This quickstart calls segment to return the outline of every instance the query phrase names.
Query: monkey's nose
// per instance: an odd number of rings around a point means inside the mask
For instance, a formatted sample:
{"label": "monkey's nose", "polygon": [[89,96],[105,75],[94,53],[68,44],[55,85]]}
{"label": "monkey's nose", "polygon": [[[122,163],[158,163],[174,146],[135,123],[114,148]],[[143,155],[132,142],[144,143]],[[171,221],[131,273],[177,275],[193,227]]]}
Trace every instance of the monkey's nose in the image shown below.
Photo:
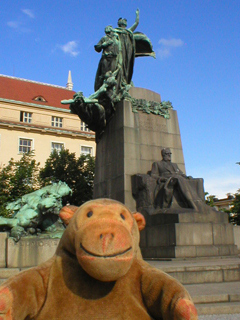
{"label": "monkey's nose", "polygon": [[101,232],[100,237],[101,240],[103,237],[107,237],[114,238],[114,234],[112,233],[102,234]]}
{"label": "monkey's nose", "polygon": [[102,249],[104,253],[106,251],[108,247],[111,243],[114,238],[114,234],[112,233],[101,233],[100,236],[99,236],[102,243]]}

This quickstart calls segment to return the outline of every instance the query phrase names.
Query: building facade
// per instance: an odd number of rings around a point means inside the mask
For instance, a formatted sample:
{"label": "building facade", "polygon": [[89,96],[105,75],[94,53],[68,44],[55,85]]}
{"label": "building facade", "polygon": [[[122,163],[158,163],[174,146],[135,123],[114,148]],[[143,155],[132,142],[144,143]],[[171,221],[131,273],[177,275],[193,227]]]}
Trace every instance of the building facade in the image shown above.
{"label": "building facade", "polygon": [[229,197],[220,199],[215,198],[214,201],[214,206],[216,210],[221,211],[227,210],[228,212],[233,206],[234,196],[230,194],[226,195]]}
{"label": "building facade", "polygon": [[23,153],[34,150],[36,160],[43,166],[46,160],[54,149],[59,151],[63,148],[69,149],[70,152],[75,152],[77,157],[83,154],[90,154],[95,157],[95,134],[87,128],[86,124],[80,120],[78,116],[70,113],[68,106],[61,104],[61,100],[73,98],[74,92],[69,84],[67,88],[8,76],[0,75],[0,165],[7,164],[10,159],[19,160]]}

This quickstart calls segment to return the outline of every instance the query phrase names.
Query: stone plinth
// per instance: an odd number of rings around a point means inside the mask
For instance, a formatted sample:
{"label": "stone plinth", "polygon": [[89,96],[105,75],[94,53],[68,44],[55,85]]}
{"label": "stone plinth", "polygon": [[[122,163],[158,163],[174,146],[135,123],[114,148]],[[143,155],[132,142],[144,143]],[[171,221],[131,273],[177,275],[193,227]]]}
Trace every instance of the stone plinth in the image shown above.
{"label": "stone plinth", "polygon": [[8,268],[22,268],[35,266],[46,261],[54,255],[60,239],[50,239],[40,238],[34,237],[36,238],[23,238],[17,243],[11,238],[7,238],[7,245],[6,260]]}
{"label": "stone plinth", "polygon": [[146,229],[141,232],[141,247],[144,258],[187,258],[204,257],[233,256],[237,254],[237,247],[234,243],[234,226],[228,222],[228,214],[216,210],[205,204],[204,199],[195,199],[196,209],[180,207],[178,202],[174,202],[174,193],[170,208],[161,208],[153,205],[154,201],[154,191],[156,187],[156,179],[146,175],[134,175],[132,178],[133,193],[136,199],[136,204],[137,210],[143,214],[146,220]]}
{"label": "stone plinth", "polygon": [[233,228],[234,234],[234,238],[235,244],[236,244],[238,248],[238,252],[240,252],[240,226],[234,226]]}
{"label": "stone plinth", "polygon": [[[154,161],[161,160],[161,149],[168,147],[172,152],[172,162],[176,163],[181,170],[185,173],[185,167],[180,133],[176,110],[170,110],[170,119],[166,119],[158,115],[148,114],[141,112],[133,113],[131,103],[125,100],[117,105],[116,112],[107,127],[97,146],[94,188],[94,198],[110,198],[125,203],[132,211],[136,211],[136,202],[133,197],[132,182],[133,176],[137,174],[145,174],[150,170]],[[234,245],[233,226],[229,224],[227,214],[214,211],[205,210],[203,205],[203,212],[186,211],[182,208],[178,211],[156,214],[155,210],[147,210],[142,204],[142,198],[137,202],[137,209],[145,216],[147,224],[146,229],[141,232],[141,247],[144,258],[186,258],[235,255],[238,248]],[[160,95],[149,90],[138,88],[132,88],[130,92],[132,97],[152,101],[161,102]],[[149,194],[144,199],[143,203],[153,202],[153,194]]]}
{"label": "stone plinth", "polygon": [[[136,203],[132,195],[131,176],[137,173],[145,174],[150,170],[153,162],[161,159],[161,149],[165,147],[171,148],[172,154],[172,161],[178,164],[181,170],[185,173],[185,168],[180,133],[178,123],[177,112],[174,110],[170,110],[170,119],[166,119],[158,115],[148,114],[142,112],[134,113],[132,111],[131,102],[124,100],[117,105],[116,113],[108,125],[100,141],[97,146],[96,159],[96,164],[94,186],[94,198],[111,198],[125,203],[132,211],[136,211]],[[130,93],[132,97],[139,99],[145,99],[149,101],[161,102],[161,98],[159,94],[149,90],[138,88],[131,88]]]}
{"label": "stone plinth", "polygon": [[0,249],[1,247],[0,254],[0,266],[1,268],[5,268],[6,266],[6,259],[7,241],[8,233],[6,232],[1,232],[0,235]]}
{"label": "stone plinth", "polygon": [[214,211],[210,214],[192,213],[164,214],[162,213],[153,215],[149,215],[143,211],[143,213],[147,219],[147,227],[141,233],[141,240],[140,244],[142,252],[144,258],[187,258],[228,256],[237,255],[237,247],[234,243],[233,225],[228,222],[228,216],[226,213]]}

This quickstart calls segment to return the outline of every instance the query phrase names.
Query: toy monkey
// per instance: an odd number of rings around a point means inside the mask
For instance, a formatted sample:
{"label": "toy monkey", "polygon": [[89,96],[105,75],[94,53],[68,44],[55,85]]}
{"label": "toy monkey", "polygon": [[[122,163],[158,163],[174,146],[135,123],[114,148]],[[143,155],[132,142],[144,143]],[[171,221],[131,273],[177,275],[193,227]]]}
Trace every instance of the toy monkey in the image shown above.
{"label": "toy monkey", "polygon": [[139,213],[132,214],[124,205],[116,201],[108,199],[99,199],[87,202],[80,207],[66,207],[60,212],[60,216],[68,225],[61,239],[55,255],[48,261],[36,267],[24,271],[5,282],[0,288],[0,320],[100,320],[145,320],[149,319],[166,320],[198,320],[196,309],[188,293],[178,281],[161,271],[152,267],[141,258],[139,246],[139,229],[143,228],[145,224],[144,217]]}

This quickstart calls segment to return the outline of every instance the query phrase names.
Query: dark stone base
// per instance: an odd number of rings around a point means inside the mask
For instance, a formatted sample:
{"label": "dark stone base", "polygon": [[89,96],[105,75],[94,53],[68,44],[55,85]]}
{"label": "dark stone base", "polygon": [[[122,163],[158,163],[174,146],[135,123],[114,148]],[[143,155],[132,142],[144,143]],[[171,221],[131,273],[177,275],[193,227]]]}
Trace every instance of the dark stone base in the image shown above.
{"label": "dark stone base", "polygon": [[235,245],[222,245],[220,246],[171,246],[167,247],[165,246],[161,247],[141,248],[141,251],[144,259],[172,259],[177,258],[182,259],[195,258],[218,257],[227,256],[225,257],[232,256],[237,256],[237,250]]}
{"label": "dark stone base", "polygon": [[194,213],[190,212],[180,213],[170,213],[149,215],[142,211],[147,221],[147,226],[141,233],[141,239],[140,244],[142,252],[144,258],[183,258],[206,257],[231,256],[237,255],[237,247],[234,243],[233,225],[228,222],[228,214],[221,212],[213,211],[209,214]]}
{"label": "dark stone base", "polygon": [[[158,115],[148,114],[140,111],[136,113],[132,112],[132,107],[130,101],[125,100],[118,103],[116,109],[116,113],[109,123],[97,146],[95,167],[94,188],[94,199],[99,198],[108,198],[117,200],[124,203],[132,212],[136,211],[136,202],[132,194],[132,190],[131,177],[137,173],[144,174],[150,170],[153,162],[161,158],[160,149],[168,147],[172,149],[174,162],[176,162],[181,170],[185,173],[185,167],[182,148],[181,139],[176,110],[170,110],[170,120]],[[133,87],[130,91],[131,96],[137,99],[145,99],[149,101],[161,102],[160,95],[149,90]]]}

